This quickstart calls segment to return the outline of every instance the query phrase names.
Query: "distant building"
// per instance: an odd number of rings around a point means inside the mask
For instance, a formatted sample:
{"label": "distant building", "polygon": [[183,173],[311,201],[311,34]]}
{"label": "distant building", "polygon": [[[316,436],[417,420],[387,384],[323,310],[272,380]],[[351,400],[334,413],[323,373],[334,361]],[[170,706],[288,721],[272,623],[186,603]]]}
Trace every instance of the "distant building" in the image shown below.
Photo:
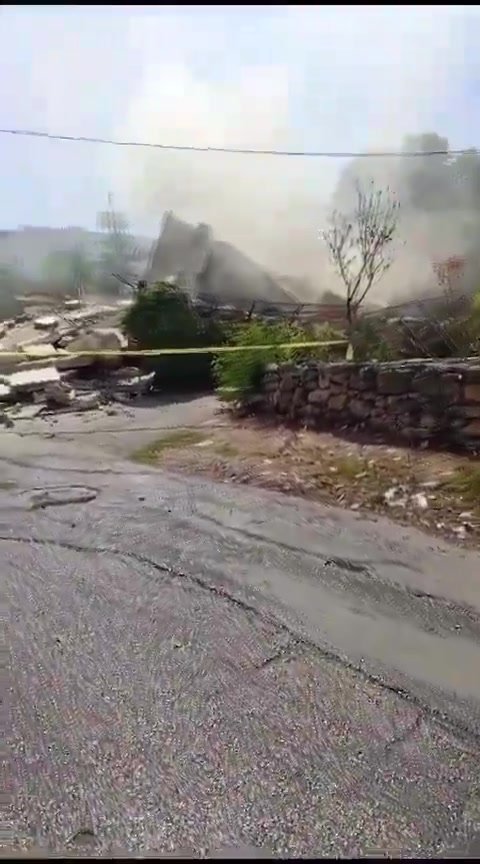
{"label": "distant building", "polygon": [[[80,246],[93,261],[100,256],[102,238],[106,236],[100,232],[91,231],[75,226],[60,228],[29,226],[20,226],[15,230],[0,230],[0,265],[15,267],[26,277],[32,279],[37,279],[41,277],[44,262],[49,254],[57,252],[66,252]],[[142,238],[136,238],[139,247],[146,249],[146,260],[152,244],[152,239]],[[145,262],[139,262],[139,272],[145,267]]]}

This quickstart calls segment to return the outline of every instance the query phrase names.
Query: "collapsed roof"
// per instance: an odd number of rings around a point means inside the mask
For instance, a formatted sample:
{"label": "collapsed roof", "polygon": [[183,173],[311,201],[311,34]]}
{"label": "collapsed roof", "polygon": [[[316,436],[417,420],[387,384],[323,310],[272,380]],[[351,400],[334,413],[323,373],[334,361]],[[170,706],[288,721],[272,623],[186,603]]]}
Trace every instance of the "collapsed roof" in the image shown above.
{"label": "collapsed roof", "polygon": [[223,304],[241,305],[256,300],[261,300],[273,303],[292,303],[299,299],[283,287],[277,279],[232,244],[215,239],[211,227],[205,224],[192,225],[177,218],[170,212],[165,215],[160,236],[153,249],[145,278],[149,283],[173,278],[194,297],[208,295]]}

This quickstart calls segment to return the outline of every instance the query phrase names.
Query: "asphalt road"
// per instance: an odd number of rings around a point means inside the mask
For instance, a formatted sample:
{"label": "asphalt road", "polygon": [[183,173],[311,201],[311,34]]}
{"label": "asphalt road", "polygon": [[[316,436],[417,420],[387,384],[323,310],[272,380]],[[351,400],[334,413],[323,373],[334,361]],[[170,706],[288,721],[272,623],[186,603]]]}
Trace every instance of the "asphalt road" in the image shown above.
{"label": "asphalt road", "polygon": [[92,445],[81,457],[80,443],[0,433],[0,568],[7,652],[1,702],[6,741],[2,763],[2,835],[5,852],[13,846],[76,854],[189,854],[242,846],[274,854],[333,856],[366,855],[439,856],[452,850],[467,851],[480,829],[480,555],[448,547],[413,530],[262,491],[173,476],[125,463]]}

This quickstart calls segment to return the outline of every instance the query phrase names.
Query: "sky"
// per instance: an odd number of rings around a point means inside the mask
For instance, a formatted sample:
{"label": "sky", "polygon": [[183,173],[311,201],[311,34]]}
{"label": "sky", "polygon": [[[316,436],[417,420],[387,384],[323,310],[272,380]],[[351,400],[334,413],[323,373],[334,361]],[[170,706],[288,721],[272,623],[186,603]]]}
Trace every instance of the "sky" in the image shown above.
{"label": "sky", "polygon": [[[449,137],[452,148],[480,145],[480,7],[476,6],[82,6],[5,6],[0,7],[0,127],[163,143],[260,148],[348,151],[400,146],[404,134],[433,130]],[[342,166],[341,160],[180,153],[82,143],[57,142],[0,135],[0,229],[24,224],[95,227],[96,214],[113,192],[115,207],[126,211],[136,232],[155,236],[164,210],[171,209],[184,218],[211,223],[219,236],[238,243],[262,260],[288,267],[290,259],[311,255],[312,243]]]}

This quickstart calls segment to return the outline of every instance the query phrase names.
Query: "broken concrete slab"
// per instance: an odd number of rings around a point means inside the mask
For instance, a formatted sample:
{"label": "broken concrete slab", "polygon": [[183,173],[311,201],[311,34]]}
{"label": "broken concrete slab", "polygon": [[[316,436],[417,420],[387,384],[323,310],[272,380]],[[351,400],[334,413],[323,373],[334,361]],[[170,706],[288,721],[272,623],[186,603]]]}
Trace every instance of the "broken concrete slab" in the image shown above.
{"label": "broken concrete slab", "polygon": [[44,411],[44,404],[27,404],[29,405],[14,406],[11,411],[16,421],[25,420],[31,420],[41,415]]}
{"label": "broken concrete slab", "polygon": [[34,359],[47,359],[56,353],[56,350],[49,341],[38,343],[22,344],[19,349],[26,357]]}
{"label": "broken concrete slab", "polygon": [[0,382],[0,402],[9,402],[12,398],[12,391],[11,387],[7,384]]}
{"label": "broken concrete slab", "polygon": [[135,395],[142,395],[148,393],[152,386],[155,376],[155,372],[151,372],[143,375],[136,375],[130,378],[123,378],[116,381],[114,397],[116,397],[117,393]]}
{"label": "broken concrete slab", "polygon": [[48,383],[44,391],[47,404],[51,404],[64,407],[70,405],[73,401],[75,397],[75,390],[66,383],[60,380]]}
{"label": "broken concrete slab", "polygon": [[101,408],[101,397],[99,393],[95,391],[90,393],[76,394],[69,403],[62,405],[57,404],[49,406],[46,411],[49,415],[53,413],[71,413],[84,412]]}
{"label": "broken concrete slab", "polygon": [[94,410],[100,407],[101,401],[99,392],[92,392],[79,395],[77,395],[71,404],[72,411],[83,411]]}
{"label": "broken concrete slab", "polygon": [[43,389],[49,383],[55,381],[60,381],[60,375],[58,370],[52,365],[46,368],[28,370],[13,372],[8,378],[8,383],[12,390],[16,393],[30,392],[34,390]]}
{"label": "broken concrete slab", "polygon": [[52,315],[46,315],[35,319],[33,322],[33,327],[37,330],[51,330],[58,324],[59,320],[58,316]]}
{"label": "broken concrete slab", "polygon": [[0,425],[1,425],[5,426],[5,428],[12,428],[14,425],[14,423],[10,416],[8,415],[4,412],[0,412]]}
{"label": "broken concrete slab", "polygon": [[[63,370],[86,367],[92,365],[100,360],[108,366],[117,365],[121,362],[120,353],[126,345],[126,341],[120,331],[113,329],[103,329],[99,328],[80,335],[69,343],[67,349],[70,355],[80,352],[78,356],[65,356],[56,360],[56,369]],[[119,353],[109,357],[102,357],[103,351],[112,351]],[[84,355],[81,352],[89,352]]]}

